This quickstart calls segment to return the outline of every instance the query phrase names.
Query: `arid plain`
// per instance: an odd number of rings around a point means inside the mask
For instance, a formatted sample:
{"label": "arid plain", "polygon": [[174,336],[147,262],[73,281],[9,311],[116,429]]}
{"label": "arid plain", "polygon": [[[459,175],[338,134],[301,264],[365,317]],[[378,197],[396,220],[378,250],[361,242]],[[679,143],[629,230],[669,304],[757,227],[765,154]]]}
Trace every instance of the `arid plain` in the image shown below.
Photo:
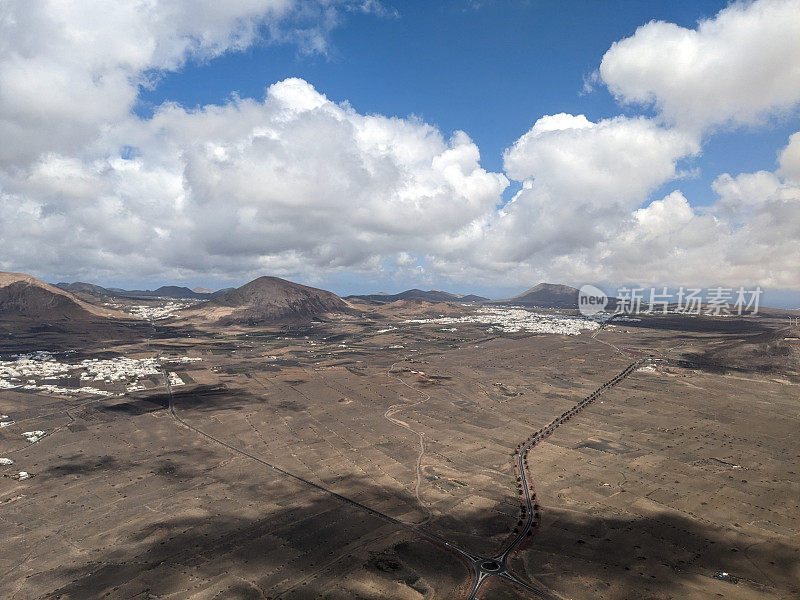
{"label": "arid plain", "polygon": [[[403,302],[378,306],[352,301],[352,313],[302,324],[226,325],[175,318],[127,323],[124,328],[78,340],[55,329],[12,332],[0,344],[1,357],[47,348],[55,360],[73,364],[90,359],[159,359],[157,372],[102,385],[115,396],[59,393],[21,387],[0,390],[0,414],[14,423],[0,429],[0,455],[13,461],[0,478],[0,596],[7,598],[470,598],[475,578],[470,562],[443,541],[481,557],[495,557],[525,522],[514,453],[523,442],[637,360],[636,370],[531,449],[526,458],[538,515],[531,532],[508,558],[508,570],[531,587],[525,588],[503,577],[489,577],[473,598],[788,598],[800,595],[799,445],[800,439],[799,334],[779,312],[739,318],[652,316],[568,335],[503,330],[488,323],[438,321],[435,315],[449,310],[452,319],[475,312],[476,307]],[[32,443],[21,434],[38,431],[44,436]],[[563,316],[571,311],[549,310],[540,314]]]}

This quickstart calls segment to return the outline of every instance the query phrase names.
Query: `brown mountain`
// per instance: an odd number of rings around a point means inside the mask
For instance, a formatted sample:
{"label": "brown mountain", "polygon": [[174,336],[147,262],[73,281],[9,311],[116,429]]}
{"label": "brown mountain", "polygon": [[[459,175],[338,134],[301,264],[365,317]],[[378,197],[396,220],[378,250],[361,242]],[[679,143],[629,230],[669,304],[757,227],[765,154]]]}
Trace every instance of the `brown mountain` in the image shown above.
{"label": "brown mountain", "polygon": [[475,302],[482,302],[488,299],[474,295],[465,296],[454,294],[440,290],[429,290],[427,291],[414,288],[397,294],[386,294],[384,293],[348,296],[347,299],[353,298],[355,299],[378,303],[388,303],[411,299],[421,299],[430,302],[464,302],[468,303]]}
{"label": "brown mountain", "polygon": [[254,324],[277,321],[304,321],[334,313],[348,313],[352,311],[351,307],[339,297],[331,292],[306,286],[275,277],[263,276],[208,302],[183,312],[186,317],[195,316],[225,324]]}
{"label": "brown mountain", "polygon": [[18,273],[0,272],[0,354],[69,348],[84,349],[114,340],[119,342],[136,340],[150,334],[150,324],[118,311],[88,303],[68,292],[43,282],[29,275]]}
{"label": "brown mountain", "polygon": [[73,294],[81,294],[79,293],[90,294],[96,296],[112,296],[111,292],[107,289],[94,284],[83,282],[74,282],[72,283],[60,282],[55,284],[55,287]]}
{"label": "brown mountain", "polygon": [[388,303],[382,304],[379,309],[380,313],[391,316],[407,318],[426,318],[442,316],[459,316],[470,314],[474,309],[457,302],[429,301],[422,298],[416,298],[412,297]]}
{"label": "brown mountain", "polygon": [[529,306],[533,306],[549,308],[577,308],[579,290],[569,286],[557,284],[541,283],[520,294],[509,299],[501,301],[502,303]]}
{"label": "brown mountain", "polygon": [[154,290],[126,290],[119,288],[106,288],[93,284],[81,282],[68,283],[61,282],[54,285],[61,289],[74,294],[89,294],[93,296],[135,299],[141,298],[146,299],[168,298],[185,299],[212,299],[233,290],[235,288],[226,288],[215,292],[198,288],[192,290],[186,287],[169,285],[162,286]]}
{"label": "brown mountain", "polygon": [[29,320],[41,322],[95,320],[109,316],[110,312],[81,300],[69,292],[48,284],[33,277],[22,273],[0,272],[0,320]]}

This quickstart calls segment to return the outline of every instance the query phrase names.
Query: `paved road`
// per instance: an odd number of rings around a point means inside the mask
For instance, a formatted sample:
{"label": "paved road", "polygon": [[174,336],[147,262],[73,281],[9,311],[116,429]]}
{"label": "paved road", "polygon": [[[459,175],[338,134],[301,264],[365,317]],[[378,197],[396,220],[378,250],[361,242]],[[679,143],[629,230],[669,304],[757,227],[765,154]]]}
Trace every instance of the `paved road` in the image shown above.
{"label": "paved road", "polygon": [[646,360],[642,359],[631,364],[625,370],[533,435],[518,448],[516,457],[526,509],[526,518],[522,528],[500,553],[494,556],[482,556],[468,551],[438,536],[425,532],[410,524],[404,522],[270,463],[242,449],[236,447],[198,428],[182,419],[176,412],[173,392],[166,369],[162,369],[169,400],[169,413],[177,422],[198,434],[262,465],[324,493],[334,498],[411,532],[459,556],[472,569],[472,581],[467,600],[478,600],[478,594],[485,583],[493,577],[499,577],[515,584],[546,600],[560,600],[550,592],[525,581],[509,570],[507,563],[508,558],[531,531],[538,516],[538,511],[534,509],[534,495],[525,463],[530,450],[553,433],[560,426],[578,414],[594,401],[605,391],[621,382]]}
{"label": "paved road", "polygon": [[571,408],[528,439],[518,450],[516,454],[517,468],[521,478],[521,483],[526,509],[526,518],[523,526],[517,534],[498,555],[489,558],[476,565],[478,572],[468,596],[468,600],[477,599],[480,590],[486,581],[493,577],[501,577],[537,594],[540,598],[551,599],[557,598],[547,591],[529,584],[510,571],[507,564],[508,557],[523,541],[530,534],[538,515],[538,511],[534,509],[535,499],[529,474],[525,465],[528,454],[532,448],[551,435],[560,426],[578,414],[593,402],[605,391],[621,382],[645,361],[639,360],[629,365],[626,369]]}

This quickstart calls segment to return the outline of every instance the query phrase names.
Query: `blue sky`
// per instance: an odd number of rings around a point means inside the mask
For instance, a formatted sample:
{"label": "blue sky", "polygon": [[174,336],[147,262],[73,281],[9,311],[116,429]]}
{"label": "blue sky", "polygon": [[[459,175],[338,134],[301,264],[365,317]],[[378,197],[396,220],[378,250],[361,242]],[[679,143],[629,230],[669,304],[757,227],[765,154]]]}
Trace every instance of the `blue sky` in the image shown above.
{"label": "blue sky", "polygon": [[155,0],[146,12],[132,5],[118,11],[96,0],[69,11],[53,0],[12,3],[0,29],[5,46],[0,52],[0,137],[18,140],[0,149],[0,199],[3,203],[1,269],[30,272],[48,280],[87,280],[106,285],[141,288],[173,283],[209,287],[235,286],[261,274],[273,274],[343,293],[402,290],[411,286],[504,296],[545,280],[576,285],[757,285],[791,295],[800,291],[796,268],[800,230],[800,136],[790,137],[800,130],[800,0],[757,0],[753,2],[544,2],[289,0],[222,4],[212,0]]}
{"label": "blue sky", "polygon": [[[226,102],[232,94],[261,100],[268,85],[289,77],[301,77],[335,102],[347,101],[359,112],[404,117],[415,116],[445,131],[465,130],[481,149],[481,163],[487,170],[502,171],[502,153],[542,115],[564,112],[586,115],[592,121],[621,114],[649,114],[639,106],[620,106],[604,86],[595,84],[593,92],[583,93],[583,80],[598,68],[602,56],[613,42],[634,34],[636,28],[652,20],[662,20],[690,28],[724,8],[728,2],[695,0],[690,2],[476,2],[474,6],[467,2],[392,2],[398,17],[379,17],[373,14],[347,13],[330,35],[330,49],[325,55],[304,53],[293,43],[265,43],[209,61],[192,62],[177,72],[164,74],[153,89],[143,91],[136,113],[147,116],[162,102],[177,102],[189,108]],[[714,198],[709,185],[718,174],[775,168],[776,152],[797,128],[797,119],[787,119],[773,128],[742,128],[709,136],[701,158],[688,160],[686,166],[700,171],[679,183],[691,203],[703,206]],[[677,186],[669,181],[653,195],[666,194]],[[519,186],[511,185],[505,194],[506,200]]]}

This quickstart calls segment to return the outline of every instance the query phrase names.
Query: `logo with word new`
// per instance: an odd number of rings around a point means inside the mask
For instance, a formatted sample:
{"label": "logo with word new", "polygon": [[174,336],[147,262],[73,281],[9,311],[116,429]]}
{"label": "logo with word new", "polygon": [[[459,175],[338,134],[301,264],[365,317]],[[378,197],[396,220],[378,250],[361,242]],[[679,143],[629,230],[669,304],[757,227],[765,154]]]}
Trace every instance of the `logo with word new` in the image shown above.
{"label": "logo with word new", "polygon": [[608,304],[609,298],[602,290],[592,285],[587,284],[582,286],[579,291],[578,298],[578,307],[581,314],[585,316],[592,316],[604,310]]}

